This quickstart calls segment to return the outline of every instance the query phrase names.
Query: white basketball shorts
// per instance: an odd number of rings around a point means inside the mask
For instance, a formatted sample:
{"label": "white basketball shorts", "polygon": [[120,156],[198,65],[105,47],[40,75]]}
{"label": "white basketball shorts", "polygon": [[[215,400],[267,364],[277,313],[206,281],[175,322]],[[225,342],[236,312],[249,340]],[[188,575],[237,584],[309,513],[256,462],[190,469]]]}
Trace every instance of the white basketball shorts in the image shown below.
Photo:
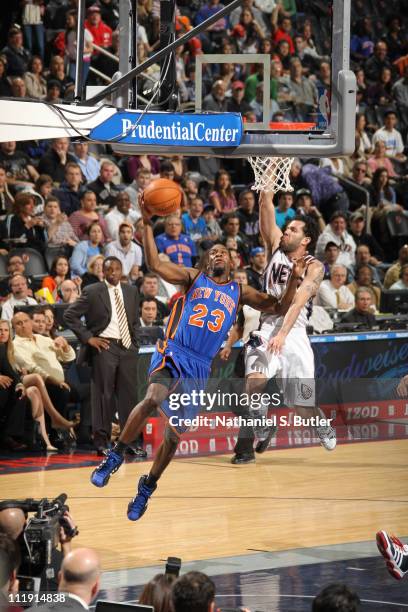
{"label": "white basketball shorts", "polygon": [[251,337],[246,346],[245,355],[245,370],[246,376],[255,373],[263,374],[267,379],[276,378],[278,385],[282,391],[285,404],[290,407],[299,406],[312,407],[316,404],[314,369],[314,355],[306,331],[303,327],[292,328],[287,337],[281,353],[276,356],[266,349],[271,333],[269,325],[267,329],[261,329],[251,333]]}

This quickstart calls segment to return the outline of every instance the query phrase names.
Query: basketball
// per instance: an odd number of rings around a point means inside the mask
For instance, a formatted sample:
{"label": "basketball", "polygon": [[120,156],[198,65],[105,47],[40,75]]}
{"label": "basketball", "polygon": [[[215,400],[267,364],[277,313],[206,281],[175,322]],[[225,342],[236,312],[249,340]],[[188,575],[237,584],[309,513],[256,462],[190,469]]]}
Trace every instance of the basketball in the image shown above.
{"label": "basketball", "polygon": [[144,201],[149,214],[160,216],[166,216],[174,212],[180,208],[182,199],[182,191],[178,184],[171,180],[164,178],[160,178],[152,181],[144,190]]}

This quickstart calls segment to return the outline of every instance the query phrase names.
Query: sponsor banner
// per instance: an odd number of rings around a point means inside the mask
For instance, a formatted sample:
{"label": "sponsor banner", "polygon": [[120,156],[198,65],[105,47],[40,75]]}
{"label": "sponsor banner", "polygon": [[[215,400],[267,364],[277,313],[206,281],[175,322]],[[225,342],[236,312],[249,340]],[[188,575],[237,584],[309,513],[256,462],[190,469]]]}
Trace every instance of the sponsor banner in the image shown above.
{"label": "sponsor banner", "polygon": [[[380,400],[391,400],[398,399],[395,390],[399,381],[408,371],[408,331],[394,331],[392,332],[369,332],[362,334],[345,334],[310,337],[311,343],[315,358],[316,384],[317,397],[320,404],[350,405],[354,403],[375,403]],[[225,362],[218,358],[213,361],[212,378],[219,381],[223,388],[232,379],[236,379],[244,374],[242,348],[238,346],[232,350],[229,360]],[[153,348],[144,347],[138,359],[138,387],[139,399],[143,398],[147,385],[147,372]],[[271,392],[280,390],[275,387],[271,381]]]}
{"label": "sponsor banner", "polygon": [[119,111],[91,131],[89,136],[92,140],[125,144],[201,147],[237,147],[241,141],[243,130],[241,114],[235,113],[187,114],[181,113],[147,113]]}
{"label": "sponsor banner", "polygon": [[[399,400],[391,402],[384,401],[370,404],[354,403],[344,405],[337,409],[330,405],[322,405],[321,409],[333,427],[363,426],[372,423],[377,423],[383,421],[400,421],[408,426],[408,401]],[[208,413],[201,413],[193,419],[188,430],[182,438],[191,436],[202,438],[220,437],[233,433],[234,435],[238,432],[240,425],[253,425],[255,417],[238,415],[231,412],[212,412]],[[279,426],[279,435],[288,433],[284,430],[293,430],[299,427],[307,428],[311,425],[325,423],[315,423],[310,419],[302,419],[296,415],[295,410],[283,407],[273,411],[269,411],[263,422],[265,426]],[[164,418],[154,417],[147,422],[143,435],[146,443],[163,436],[165,422]]]}
{"label": "sponsor banner", "polygon": [[[238,429],[232,429],[228,431],[190,431],[182,436],[176,453],[177,457],[225,454],[232,454],[237,440]],[[398,423],[382,421],[375,422],[357,423],[346,426],[337,427],[338,444],[347,444],[372,441],[384,441],[408,438],[408,423]],[[320,442],[312,427],[295,428],[283,427],[278,430],[277,436],[271,439],[269,450],[277,449],[300,448],[308,446],[318,446]],[[164,426],[163,419],[153,418],[147,423],[144,434],[145,446],[149,457],[154,456],[163,439]]]}

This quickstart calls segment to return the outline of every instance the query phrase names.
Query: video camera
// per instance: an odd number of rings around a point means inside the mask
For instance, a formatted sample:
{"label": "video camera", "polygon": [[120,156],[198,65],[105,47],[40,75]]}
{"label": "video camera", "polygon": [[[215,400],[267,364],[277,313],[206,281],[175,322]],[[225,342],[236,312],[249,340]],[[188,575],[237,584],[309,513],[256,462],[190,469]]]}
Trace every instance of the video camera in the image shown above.
{"label": "video camera", "polygon": [[[52,550],[58,546],[61,526],[67,537],[72,538],[78,534],[78,528],[72,527],[64,515],[70,509],[65,503],[67,499],[67,495],[63,493],[52,500],[45,498],[38,500],[30,498],[23,500],[7,500],[0,502],[0,511],[11,508],[20,508],[25,514],[27,519],[23,534],[23,540],[26,545],[21,547],[22,561],[22,566],[26,567],[28,575],[35,577],[40,576],[45,569],[47,578],[54,577],[47,574],[47,570],[51,572],[52,560]],[[27,515],[34,512],[32,516]]]}

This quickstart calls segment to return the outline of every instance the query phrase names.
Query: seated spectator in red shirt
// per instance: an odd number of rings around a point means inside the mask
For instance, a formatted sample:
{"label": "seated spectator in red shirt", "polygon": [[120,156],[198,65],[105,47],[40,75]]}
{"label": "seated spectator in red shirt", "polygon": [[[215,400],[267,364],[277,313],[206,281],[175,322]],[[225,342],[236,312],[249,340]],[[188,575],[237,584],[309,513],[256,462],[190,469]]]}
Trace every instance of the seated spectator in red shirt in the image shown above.
{"label": "seated spectator in red shirt", "polygon": [[[85,27],[92,35],[94,44],[104,48],[110,47],[112,43],[112,29],[102,21],[101,12],[99,6],[95,4],[89,7],[87,13],[87,18],[85,21]],[[98,55],[98,51],[94,50],[94,55]]]}

